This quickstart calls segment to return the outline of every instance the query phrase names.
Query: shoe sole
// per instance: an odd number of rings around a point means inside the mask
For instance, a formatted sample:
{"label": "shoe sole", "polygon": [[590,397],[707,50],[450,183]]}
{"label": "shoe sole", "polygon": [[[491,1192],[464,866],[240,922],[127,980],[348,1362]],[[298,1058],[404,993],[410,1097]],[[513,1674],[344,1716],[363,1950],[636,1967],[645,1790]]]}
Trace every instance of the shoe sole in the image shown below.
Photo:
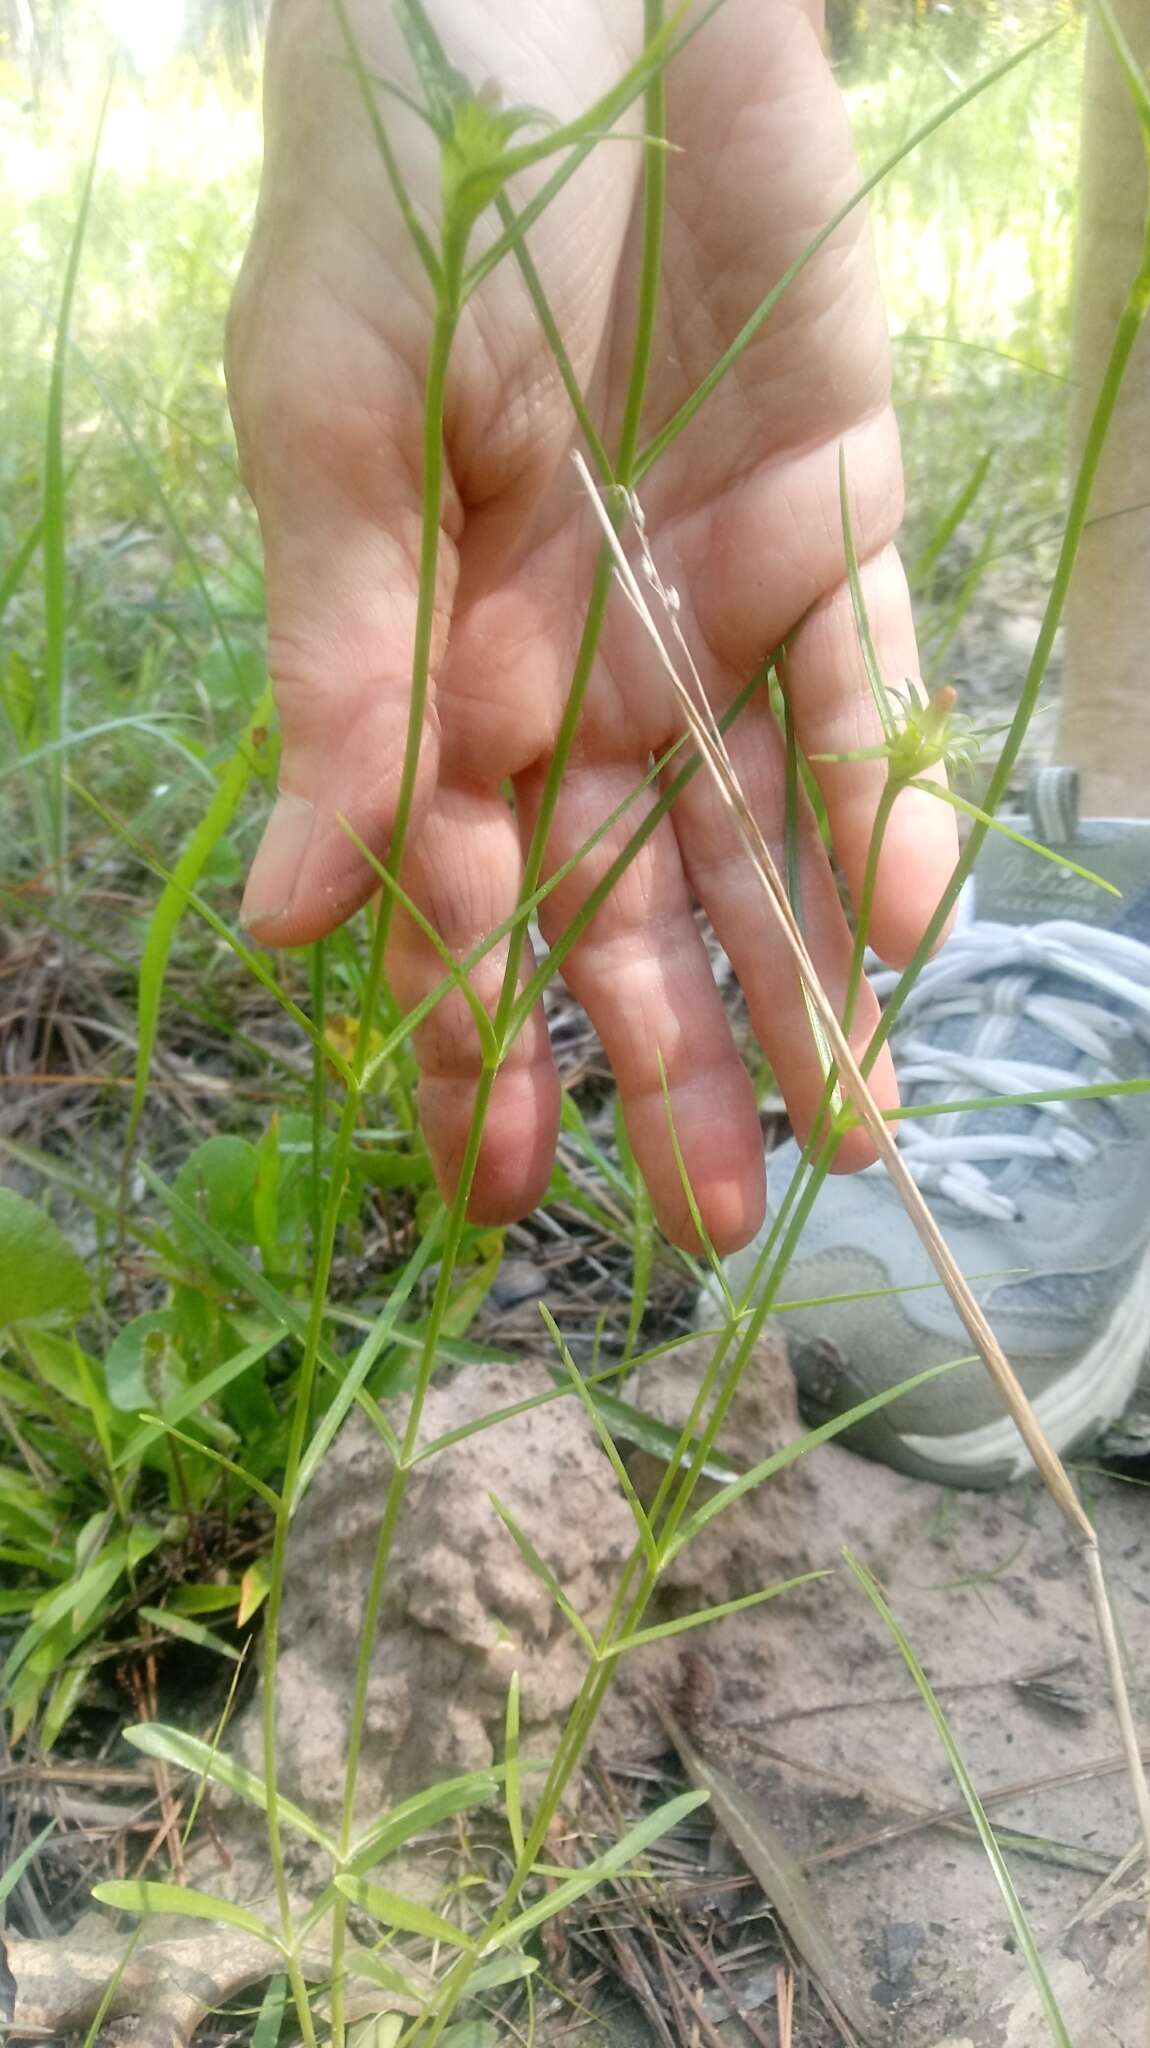
{"label": "shoe sole", "polygon": [[[1134,1393],[1150,1344],[1150,1247],[1131,1285],[1116,1307],[1105,1329],[1074,1367],[1033,1398],[1032,1408],[1053,1448],[1060,1454],[1083,1443],[1121,1416]],[[907,1468],[947,1484],[973,1486],[1008,1483],[1033,1470],[1033,1462],[1011,1418],[1005,1414],[994,1421],[949,1437],[891,1431],[908,1454]]]}

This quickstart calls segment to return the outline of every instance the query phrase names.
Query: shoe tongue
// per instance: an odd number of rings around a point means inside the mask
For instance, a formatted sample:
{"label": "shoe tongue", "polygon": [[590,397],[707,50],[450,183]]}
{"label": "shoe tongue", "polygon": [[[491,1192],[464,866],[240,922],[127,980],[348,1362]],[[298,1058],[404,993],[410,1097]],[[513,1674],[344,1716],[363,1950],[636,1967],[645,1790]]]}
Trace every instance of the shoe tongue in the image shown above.
{"label": "shoe tongue", "polygon": [[1140,938],[1145,938],[1146,906],[1137,904],[1150,875],[1150,822],[1135,820],[1080,820],[1078,813],[1078,775],[1074,769],[1055,766],[1035,771],[1028,786],[1028,814],[1007,821],[1021,832],[1099,874],[1121,892],[1121,900],[1091,882],[991,829],[979,857],[975,886],[976,916],[1011,926],[1070,919],[1101,928],[1124,927]]}

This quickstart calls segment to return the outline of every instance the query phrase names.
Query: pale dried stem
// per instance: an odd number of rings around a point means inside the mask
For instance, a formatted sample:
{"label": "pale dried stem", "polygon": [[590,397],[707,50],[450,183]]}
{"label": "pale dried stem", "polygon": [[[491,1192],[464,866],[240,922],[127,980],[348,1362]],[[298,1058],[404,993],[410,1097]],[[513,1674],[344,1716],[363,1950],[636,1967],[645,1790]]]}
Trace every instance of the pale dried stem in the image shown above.
{"label": "pale dried stem", "polygon": [[1096,1532],[980,1306],[974,1298],[867,1085],[808,952],[774,858],[741,789],[720,730],[679,625],[677,595],[662,584],[646,544],[642,512],[633,496],[628,503],[640,537],[645,578],[659,599],[694,688],[683,681],[581,455],[573,458],[614,559],[618,582],[650,640],[673,689],[706,768],[727,807],[789,949],[808,1002],[829,1047],[843,1090],[889,1173],[923,1245],[1022,1438],[1043,1481],[1086,1556],[1087,1574],[1123,1747],[1133,1787],[1145,1853],[1150,1866],[1150,1795]]}

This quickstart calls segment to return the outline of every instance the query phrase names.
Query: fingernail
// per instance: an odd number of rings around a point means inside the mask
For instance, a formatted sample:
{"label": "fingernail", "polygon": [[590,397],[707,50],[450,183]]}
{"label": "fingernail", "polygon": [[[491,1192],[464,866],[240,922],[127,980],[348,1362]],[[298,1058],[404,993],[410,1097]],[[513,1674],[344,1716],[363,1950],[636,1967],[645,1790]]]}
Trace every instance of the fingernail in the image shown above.
{"label": "fingernail", "polygon": [[281,794],[277,799],[256,855],[243,896],[240,917],[241,924],[246,928],[269,922],[285,913],[291,906],[313,828],[315,807],[310,801],[292,794]]}

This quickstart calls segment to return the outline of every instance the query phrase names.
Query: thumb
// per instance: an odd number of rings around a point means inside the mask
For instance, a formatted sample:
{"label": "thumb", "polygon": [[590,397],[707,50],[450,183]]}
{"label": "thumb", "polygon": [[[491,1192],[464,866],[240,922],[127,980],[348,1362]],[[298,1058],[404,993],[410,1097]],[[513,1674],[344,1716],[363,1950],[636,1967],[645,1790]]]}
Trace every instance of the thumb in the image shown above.
{"label": "thumb", "polygon": [[[261,506],[268,588],[268,662],[279,712],[282,740],[278,795],[247,880],[241,920],[263,945],[294,946],[325,936],[362,906],[378,887],[378,879],[345,828],[344,820],[380,860],[390,847],[409,736],[412,662],[418,601],[415,549],[397,538],[396,524],[409,542],[418,534],[419,510],[416,504],[386,530],[313,492],[299,493],[307,524],[274,518]],[[420,724],[412,822],[416,821],[434,791],[438,762],[438,729],[430,696]],[[437,604],[435,643],[444,637],[448,604]],[[440,581],[455,579],[449,562]],[[433,664],[442,649],[433,643]]]}

